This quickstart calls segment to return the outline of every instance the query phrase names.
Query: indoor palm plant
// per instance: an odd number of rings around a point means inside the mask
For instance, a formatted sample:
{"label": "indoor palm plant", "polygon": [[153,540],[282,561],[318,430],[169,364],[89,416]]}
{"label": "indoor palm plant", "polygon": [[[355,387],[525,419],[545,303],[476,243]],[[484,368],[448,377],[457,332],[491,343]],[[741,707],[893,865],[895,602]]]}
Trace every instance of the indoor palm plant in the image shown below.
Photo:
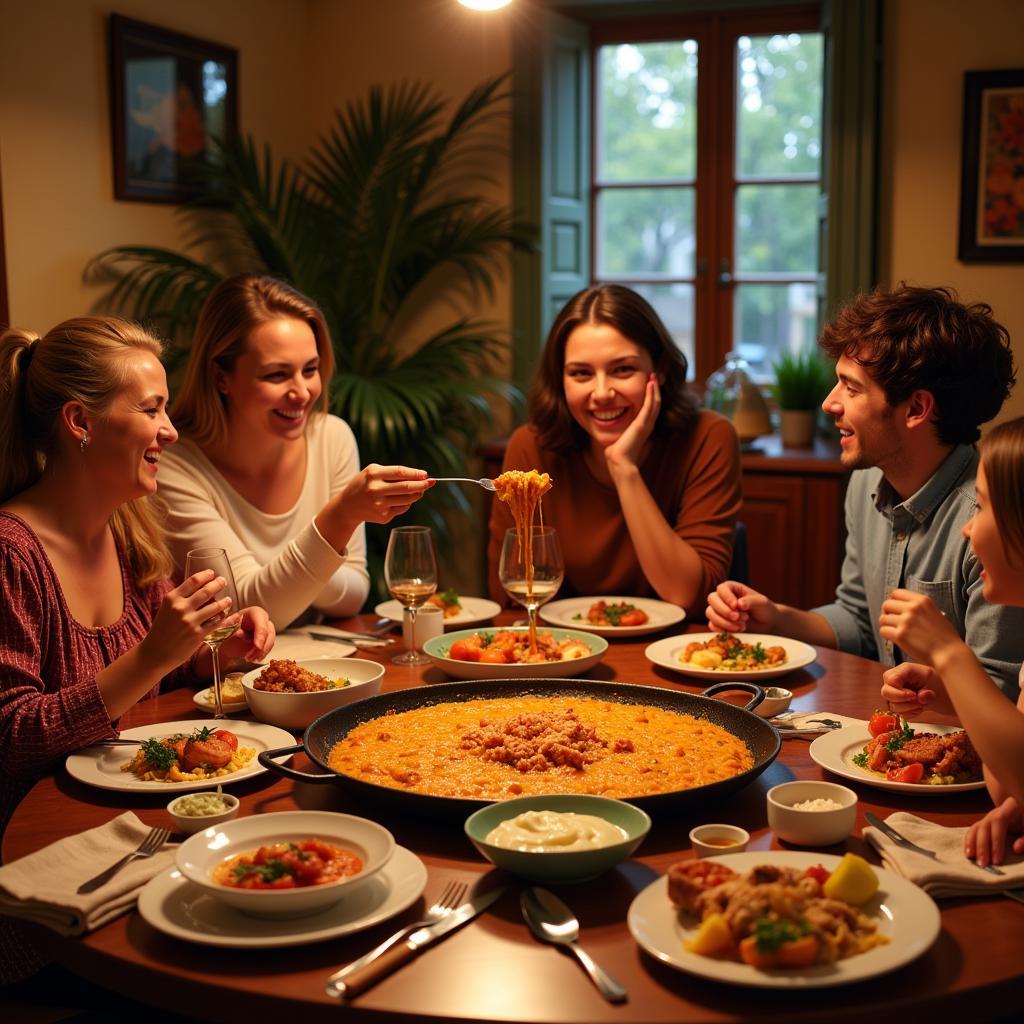
{"label": "indoor palm plant", "polygon": [[780,433],[784,447],[808,447],[813,440],[818,408],[830,389],[830,367],[814,348],[796,354],[784,353],[779,360],[773,363],[775,378],[773,393],[780,410]]}
{"label": "indoor palm plant", "polygon": [[[320,303],[332,331],[337,369],[330,388],[331,410],[352,425],[364,461],[419,466],[438,476],[466,476],[465,463],[491,413],[494,399],[517,399],[515,387],[493,373],[493,360],[503,343],[495,326],[472,317],[459,317],[423,337],[409,337],[410,306],[425,295],[434,298],[467,287],[489,293],[506,263],[509,246],[528,246],[531,234],[509,211],[479,196],[481,151],[487,142],[485,125],[500,114],[505,96],[500,76],[477,87],[446,118],[443,99],[422,83],[373,88],[365,99],[348,103],[298,165],[279,162],[245,136],[216,144],[216,158],[203,171],[203,194],[181,209],[188,240],[185,252],[128,244],[102,252],[90,265],[90,275],[111,282],[101,305],[156,325],[172,341],[171,370],[182,364],[197,316],[206,297],[222,278],[244,271],[267,272],[285,279]],[[443,543],[450,533],[450,513],[468,508],[458,488],[438,488],[409,515],[434,527]],[[369,528],[373,579],[381,580],[382,532]]]}

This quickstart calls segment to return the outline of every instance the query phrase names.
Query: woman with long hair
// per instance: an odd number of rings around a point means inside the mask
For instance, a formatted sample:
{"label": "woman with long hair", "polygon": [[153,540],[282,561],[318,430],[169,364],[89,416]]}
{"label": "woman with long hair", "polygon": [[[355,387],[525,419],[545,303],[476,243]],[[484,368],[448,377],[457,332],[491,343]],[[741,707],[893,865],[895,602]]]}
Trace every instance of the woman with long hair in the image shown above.
{"label": "woman with long hair", "polygon": [[[528,424],[512,433],[503,468],[549,472],[554,486],[544,497],[543,520],[557,529],[563,548],[566,568],[564,594],[649,596],[653,594],[691,610],[702,610],[704,594],[724,579],[730,563],[736,517],[741,501],[738,439],[727,419],[701,408],[686,386],[687,362],[651,305],[635,291],[619,285],[600,285],[579,291],[562,309],[551,328],[529,396]],[[505,530],[513,524],[507,506],[496,500],[491,513],[489,558],[491,596],[503,600],[497,566]]]}
{"label": "woman with long hair", "polygon": [[[879,632],[920,663],[935,671],[928,676],[887,673],[880,694],[898,714],[917,718],[923,714],[956,719],[963,725],[983,762],[986,782],[996,808],[970,827],[965,840],[965,853],[982,864],[1003,863],[1008,842],[1014,853],[1024,853],[1024,694],[1017,699],[1018,714],[1010,713],[1005,697],[953,626],[927,596],[897,588],[883,605]],[[976,512],[963,531],[982,568],[983,597],[993,603],[1024,608],[1024,417],[996,426],[980,443],[981,458],[976,480]]]}
{"label": "woman with long hair", "polygon": [[405,512],[431,485],[424,470],[370,464],[360,471],[356,441],[348,424],[326,412],[334,355],[326,321],[317,304],[282,281],[263,275],[243,274],[219,283],[200,312],[183,384],[172,409],[182,440],[164,462],[160,498],[166,507],[170,546],[179,571],[189,548],[213,545],[227,550],[241,601],[266,607],[279,630],[302,616],[342,616],[357,613],[369,593],[363,522],[386,523]]}
{"label": "woman with long hair", "polygon": [[[242,627],[221,647],[225,656],[263,659],[274,643],[274,630],[262,608],[229,609],[230,600],[217,596],[226,584],[210,570],[195,574],[173,589],[167,578],[172,565],[151,503],[162,455],[178,436],[167,415],[167,386],[158,342],[138,325],[117,319],[82,317],[63,322],[44,336],[13,329],[0,334],[0,582],[5,596],[0,618],[0,833],[29,787],[72,750],[117,735],[116,721],[136,702],[180,682],[196,682],[213,674],[209,654],[201,639],[219,619]],[[0,933],[0,973],[9,980],[36,967],[29,949],[5,928]]]}

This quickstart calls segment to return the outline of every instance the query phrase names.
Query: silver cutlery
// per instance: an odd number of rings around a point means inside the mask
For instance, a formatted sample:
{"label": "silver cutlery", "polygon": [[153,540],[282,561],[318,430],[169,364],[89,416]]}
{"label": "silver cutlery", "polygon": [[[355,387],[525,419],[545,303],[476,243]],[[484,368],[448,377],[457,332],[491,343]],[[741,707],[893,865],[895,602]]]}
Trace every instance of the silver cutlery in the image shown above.
{"label": "silver cutlery", "polygon": [[331,975],[327,980],[325,991],[329,996],[342,997],[345,993],[345,986],[340,984],[364,967],[372,963],[388,950],[420,929],[431,926],[449,915],[465,897],[468,886],[464,883],[450,882],[436,902],[429,907],[423,919],[415,922],[395,932],[376,947]]}
{"label": "silver cutlery", "polygon": [[346,975],[345,980],[338,980],[339,971],[333,976],[326,989],[328,994],[344,999],[350,998],[364,991],[395,970],[433,942],[475,917],[497,900],[505,892],[504,887],[498,887],[475,897],[457,908],[445,914],[433,924],[417,929],[404,941],[399,941],[383,952],[372,962]]}
{"label": "silver cutlery", "polygon": [[434,478],[435,482],[465,482],[475,484],[486,490],[493,492],[497,490],[493,480],[489,478]]}
{"label": "silver cutlery", "polygon": [[[868,822],[897,844],[934,860],[938,861],[937,854],[933,851],[922,847],[907,838],[871,812],[866,812],[865,816]],[[967,863],[993,874],[1002,876],[1006,873],[992,865],[981,865],[968,859]]]}
{"label": "silver cutlery", "polygon": [[79,886],[76,892],[80,894],[92,893],[107,882],[132,860],[151,857],[164,845],[170,835],[170,828],[154,827],[147,835],[137,849],[129,853],[97,875]]}
{"label": "silver cutlery", "polygon": [[396,642],[394,638],[385,636],[344,631],[339,634],[311,631],[307,634],[313,639],[330,642],[340,643],[361,642],[367,644],[375,644],[384,645]]}
{"label": "silver cutlery", "polygon": [[578,944],[579,932],[579,922],[567,905],[550,891],[537,887],[530,887],[523,891],[520,900],[522,914],[531,931],[540,940],[565,947],[575,955],[604,998],[613,1003],[624,1002],[627,998],[628,992],[589,956]]}
{"label": "silver cutlery", "polygon": [[88,745],[91,747],[96,746],[140,746],[143,741],[117,738],[112,738],[94,742]]}

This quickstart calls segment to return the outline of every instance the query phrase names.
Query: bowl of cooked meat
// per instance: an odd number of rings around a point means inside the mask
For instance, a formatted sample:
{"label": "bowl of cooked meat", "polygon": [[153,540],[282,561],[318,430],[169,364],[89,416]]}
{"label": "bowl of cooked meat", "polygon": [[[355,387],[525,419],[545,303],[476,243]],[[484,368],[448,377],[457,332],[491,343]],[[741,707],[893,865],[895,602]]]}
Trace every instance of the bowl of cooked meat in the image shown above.
{"label": "bowl of cooked meat", "polygon": [[335,709],[379,692],[385,667],[375,662],[356,658],[326,658],[305,661],[273,660],[263,667],[246,673],[242,680],[243,691],[250,709],[255,717],[261,721],[292,730],[303,729],[320,716]]}

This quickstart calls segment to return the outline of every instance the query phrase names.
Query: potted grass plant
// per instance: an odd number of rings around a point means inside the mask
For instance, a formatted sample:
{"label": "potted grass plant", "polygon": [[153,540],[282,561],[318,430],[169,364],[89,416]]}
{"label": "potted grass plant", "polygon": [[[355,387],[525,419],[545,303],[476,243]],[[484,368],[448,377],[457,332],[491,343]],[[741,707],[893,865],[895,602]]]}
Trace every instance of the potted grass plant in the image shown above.
{"label": "potted grass plant", "polygon": [[816,350],[812,349],[799,353],[786,353],[773,364],[776,379],[772,390],[780,410],[780,433],[784,447],[810,447],[813,442],[818,409],[830,387],[830,375],[829,366]]}

